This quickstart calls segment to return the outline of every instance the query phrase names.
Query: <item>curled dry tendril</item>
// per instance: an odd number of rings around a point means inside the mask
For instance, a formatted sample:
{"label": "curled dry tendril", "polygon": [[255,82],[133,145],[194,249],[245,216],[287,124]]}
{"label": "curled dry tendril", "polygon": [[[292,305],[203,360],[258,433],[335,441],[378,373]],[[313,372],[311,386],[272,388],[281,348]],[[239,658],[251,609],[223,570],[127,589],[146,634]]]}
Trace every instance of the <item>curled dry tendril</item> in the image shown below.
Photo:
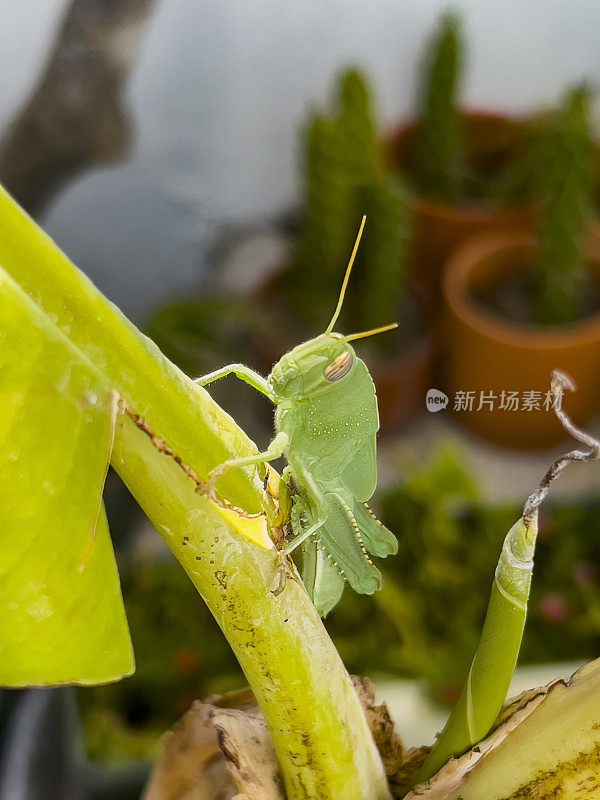
{"label": "curled dry tendril", "polygon": [[553,410],[564,429],[574,438],[589,449],[585,450],[573,450],[554,461],[543,477],[536,491],[529,496],[523,508],[523,521],[529,526],[537,513],[537,509],[546,497],[551,486],[554,481],[570,463],[592,461],[600,459],[600,442],[589,434],[577,427],[569,417],[562,407],[562,400],[565,391],[574,391],[576,387],[571,378],[561,370],[553,370],[550,389],[553,399]]}

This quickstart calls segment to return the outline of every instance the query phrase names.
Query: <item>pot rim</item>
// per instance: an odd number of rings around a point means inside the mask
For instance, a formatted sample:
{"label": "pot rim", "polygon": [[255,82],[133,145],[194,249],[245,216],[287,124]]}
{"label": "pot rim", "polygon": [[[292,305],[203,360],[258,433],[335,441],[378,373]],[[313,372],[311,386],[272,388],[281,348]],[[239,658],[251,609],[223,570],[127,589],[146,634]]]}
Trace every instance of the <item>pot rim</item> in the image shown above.
{"label": "pot rim", "polygon": [[[442,282],[444,300],[449,311],[466,325],[492,340],[525,349],[540,349],[547,350],[588,344],[600,339],[600,309],[593,314],[569,324],[552,328],[543,328],[532,323],[526,324],[505,319],[475,301],[469,287],[471,276],[481,260],[497,253],[535,247],[535,237],[521,230],[504,230],[498,229],[476,233],[463,242],[453,253],[447,261]],[[600,276],[600,249],[596,241],[591,241],[586,248],[587,259]]]}
{"label": "pot rim", "polygon": [[[409,194],[408,201],[414,211],[431,216],[442,217],[449,221],[464,220],[474,223],[484,222],[492,217],[500,224],[510,221],[516,214],[526,212],[533,208],[533,203],[523,203],[518,205],[501,208],[475,203],[455,206],[430,199],[413,189]],[[513,115],[497,110],[489,110],[481,108],[467,108],[459,112],[460,116],[474,121],[479,120],[496,121],[517,127],[526,123],[528,115]],[[389,150],[402,133],[415,128],[417,122],[416,116],[412,115],[406,117],[398,124],[392,127],[384,139]]]}

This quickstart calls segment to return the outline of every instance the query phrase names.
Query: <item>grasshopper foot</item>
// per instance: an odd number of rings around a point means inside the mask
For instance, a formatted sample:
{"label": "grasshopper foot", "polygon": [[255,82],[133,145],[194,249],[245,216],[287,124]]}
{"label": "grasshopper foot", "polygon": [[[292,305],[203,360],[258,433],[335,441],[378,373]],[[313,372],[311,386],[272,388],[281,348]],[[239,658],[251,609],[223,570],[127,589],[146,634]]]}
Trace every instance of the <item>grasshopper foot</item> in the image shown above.
{"label": "grasshopper foot", "polygon": [[284,555],[282,551],[278,550],[277,552],[279,561],[277,583],[270,591],[276,596],[282,593],[289,579],[290,580],[300,581],[292,560],[288,556]]}
{"label": "grasshopper foot", "polygon": [[200,481],[195,489],[197,493],[206,495],[210,499],[214,501],[216,496],[215,489],[216,481],[224,471],[225,472],[230,463],[226,462],[214,468],[209,472],[207,481]]}
{"label": "grasshopper foot", "polygon": [[283,557],[280,561],[278,573],[278,578],[277,583],[274,588],[271,589],[272,594],[276,596],[280,595],[285,588],[288,578],[292,578],[291,574],[287,568]]}
{"label": "grasshopper foot", "polygon": [[208,481],[199,481],[195,489],[196,493],[204,495],[214,502],[216,497],[215,488],[216,478],[212,476],[210,472]]}

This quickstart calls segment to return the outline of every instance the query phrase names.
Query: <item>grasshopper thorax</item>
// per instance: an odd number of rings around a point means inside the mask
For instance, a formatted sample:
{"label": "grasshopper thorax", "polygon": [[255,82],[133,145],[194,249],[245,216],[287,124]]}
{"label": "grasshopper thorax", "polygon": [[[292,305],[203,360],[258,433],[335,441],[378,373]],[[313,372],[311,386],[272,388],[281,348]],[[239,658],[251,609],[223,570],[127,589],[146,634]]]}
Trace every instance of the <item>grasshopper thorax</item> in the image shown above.
{"label": "grasshopper thorax", "polygon": [[268,382],[275,396],[280,400],[308,398],[330,390],[334,386],[350,378],[356,365],[356,355],[351,345],[339,334],[333,332],[323,334],[299,345],[283,356],[274,366],[268,378]]}

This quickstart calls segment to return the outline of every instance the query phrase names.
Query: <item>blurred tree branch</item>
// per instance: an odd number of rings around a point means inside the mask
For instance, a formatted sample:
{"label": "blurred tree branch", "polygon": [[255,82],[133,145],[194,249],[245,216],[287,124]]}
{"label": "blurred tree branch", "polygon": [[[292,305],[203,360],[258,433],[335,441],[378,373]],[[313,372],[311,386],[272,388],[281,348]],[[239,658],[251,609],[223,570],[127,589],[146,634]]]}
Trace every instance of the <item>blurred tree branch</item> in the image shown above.
{"label": "blurred tree branch", "polygon": [[0,141],[0,181],[27,211],[36,216],[43,210],[53,195],[66,181],[85,168],[114,161],[126,155],[131,137],[130,122],[122,100],[122,91],[134,63],[141,37],[156,0],[72,0],[41,81],[24,107],[9,127]]}

